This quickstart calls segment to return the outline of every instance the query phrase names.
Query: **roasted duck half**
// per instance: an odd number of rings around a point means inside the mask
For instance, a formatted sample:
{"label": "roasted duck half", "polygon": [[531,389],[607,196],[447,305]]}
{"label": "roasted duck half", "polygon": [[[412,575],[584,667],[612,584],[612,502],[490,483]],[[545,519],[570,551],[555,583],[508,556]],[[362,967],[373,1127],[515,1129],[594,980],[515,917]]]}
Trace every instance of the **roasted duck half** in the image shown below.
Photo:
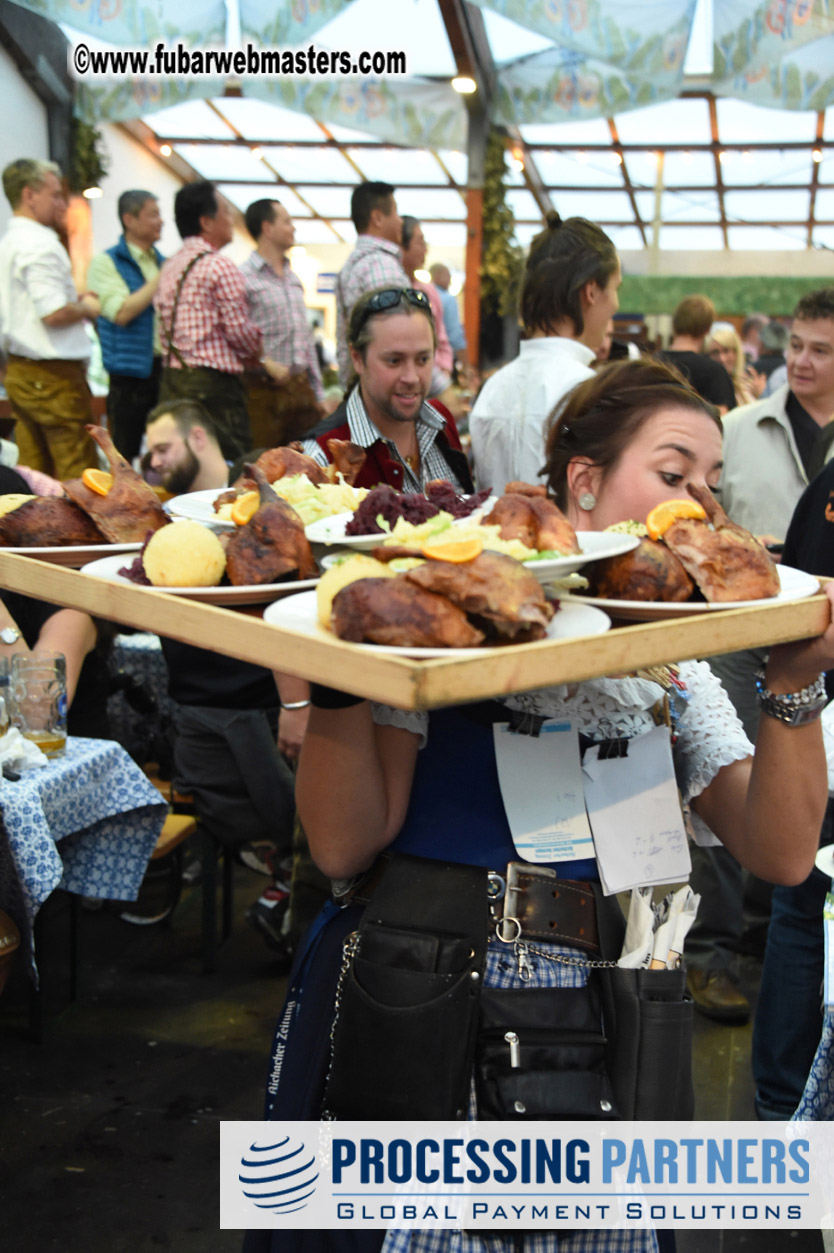
{"label": "roasted duck half", "polygon": [[496,643],[511,640],[518,642],[540,639],[546,635],[546,628],[554,613],[553,606],[546,600],[541,584],[522,564],[510,557],[489,551],[484,551],[471,561],[461,563],[433,560],[407,571],[403,577],[423,589],[442,595],[466,613],[489,636],[497,637]]}
{"label": "roasted duck half", "polygon": [[299,515],[273,491],[262,469],[255,465],[245,467],[245,475],[255,480],[260,496],[260,505],[250,520],[230,535],[226,547],[227,561],[226,572],[232,585],[259,585],[289,579],[310,579],[319,573]]}
{"label": "roasted duck half", "polygon": [[469,623],[465,613],[442,596],[423,589],[400,574],[393,579],[381,578],[361,579],[341,589],[334,598],[331,613],[331,628],[339,638],[350,641],[382,644],[390,646],[454,648],[479,646],[484,639],[484,633]]}
{"label": "roasted duck half", "polygon": [[526,489],[508,492],[499,498],[491,511],[483,520],[484,525],[500,525],[500,538],[506,540],[517,539],[534,551],[554,550],[565,555],[580,551],[574,528],[559,508],[540,491],[532,485],[514,483],[507,486]]}
{"label": "roasted duck half", "polygon": [[622,555],[598,561],[586,566],[583,572],[589,582],[588,592],[592,595],[614,600],[650,602],[659,601],[674,603],[688,601],[694,591],[694,583],[678,558],[664,543],[646,538],[641,540],[637,547]]}
{"label": "roasted duck half", "polygon": [[327,446],[332,458],[332,464],[331,468],[342,475],[346,484],[353,486],[366,458],[364,449],[350,441],[339,440],[334,438],[327,441]]}
{"label": "roasted duck half", "polygon": [[260,455],[255,464],[264,474],[268,482],[272,483],[283,477],[305,474],[313,484],[327,483],[331,480],[326,468],[318,464],[314,459],[303,452],[301,444],[296,442],[291,444],[269,449]]}
{"label": "roasted duck half", "polygon": [[59,547],[104,544],[108,541],[91,518],[70,499],[59,497],[37,497],[26,502],[0,518],[0,544],[4,546],[37,547]]}
{"label": "roasted duck half", "polygon": [[105,428],[93,424],[85,428],[107,457],[114,482],[107,495],[100,495],[86,487],[79,478],[64,482],[64,489],[71,500],[90,516],[106,539],[113,543],[144,542],[149,532],[154,532],[171,522],[154,491],[117,450]]}
{"label": "roasted duck half", "polygon": [[722,507],[709,490],[693,484],[687,484],[687,491],[706,511],[708,522],[692,519],[679,518],[664,532],[664,540],[669,549],[678,557],[708,602],[717,603],[771,598],[779,593],[780,583],[777,569],[766,549],[750,532],[730,521]]}

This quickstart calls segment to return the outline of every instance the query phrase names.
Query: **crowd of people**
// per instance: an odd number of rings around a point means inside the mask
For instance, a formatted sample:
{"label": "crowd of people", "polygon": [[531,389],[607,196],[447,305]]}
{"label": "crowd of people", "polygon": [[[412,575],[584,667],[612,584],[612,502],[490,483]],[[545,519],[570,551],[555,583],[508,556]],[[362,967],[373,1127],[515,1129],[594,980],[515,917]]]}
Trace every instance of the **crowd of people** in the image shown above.
{"label": "crowd of people", "polygon": [[[819,718],[827,699],[823,675],[834,666],[834,625],[818,638],[435,711],[411,713],[163,639],[176,709],[175,780],[193,795],[199,822],[218,839],[272,844],[275,881],[249,915],[293,972],[282,1027],[280,1081],[270,1089],[270,1118],[518,1116],[511,1074],[486,1084],[474,984],[500,1022],[522,1033],[531,1020],[559,1026],[567,1004],[583,1023],[598,1020],[605,975],[622,942],[623,920],[600,886],[601,843],[591,858],[577,845],[558,863],[523,864],[515,843],[530,814],[505,784],[508,769],[523,772],[529,795],[543,794],[556,768],[581,785],[583,759],[605,767],[604,745],[638,737],[662,786],[680,792],[695,840],[692,877],[702,908],[687,940],[688,988],[699,1010],[725,1024],[747,1021],[751,1009],[738,984],[747,879],[753,875],[771,915],[752,1045],[757,1112],[761,1118],[789,1118],[800,1101],[820,1035],[824,880],[813,859],[829,828],[827,771]],[[610,238],[589,220],[551,215],[528,251],[520,302],[521,352],[484,382],[468,417],[469,450],[460,440],[458,379],[469,376],[468,346],[444,264],[421,280],[428,248],[419,219],[400,215],[391,185],[362,182],[350,201],[357,242],[335,281],[339,394],[330,405],[300,281],[291,268],[294,223],[279,200],[259,199],[244,214],[255,250],[240,268],[221,252],[233,234],[232,208],[210,181],[184,185],[173,204],[182,247],[166,261],[156,247],[163,225],[156,196],[136,189],[119,197],[120,239],[91,263],[86,294],[76,294],[60,232],[65,207],[58,167],[21,159],[2,174],[13,218],[0,244],[0,302],[8,391],[21,470],[60,481],[96,464],[84,367],[94,323],[110,379],[106,417],[117,446],[172,494],[224,488],[240,455],[298,438],[317,463],[328,464],[330,439],[350,440],[366,454],[356,485],[418,492],[439,478],[463,492],[520,481],[543,487],[577,529],[594,532],[644,516],[662,501],[712,490],[732,518],[790,564],[828,575],[834,405],[834,287],[803,295],[789,325],[753,314],[739,327],[717,320],[711,300],[693,292],[674,309],[669,347],[647,355],[616,339],[621,262]],[[618,1107],[615,1022],[605,1052],[577,1042],[566,1072],[563,1051],[543,1060],[539,1118],[589,1118]],[[100,624],[66,609],[22,622],[23,608],[4,595],[0,648],[58,642],[73,659],[71,690],[102,642]],[[289,935],[287,877],[312,855],[322,898],[331,879],[334,898]],[[444,1247],[434,1235],[370,1232],[351,1247],[420,1253]],[[506,914],[518,930],[493,925],[487,874],[531,903]],[[659,1247],[657,1233],[610,1234],[595,1248],[649,1252]],[[249,1251],[293,1248],[292,1235],[257,1232],[246,1239]],[[633,845],[641,833],[639,807],[630,809],[619,837]],[[574,728],[570,735],[538,735],[544,722]],[[560,1253],[586,1246],[570,1233],[559,1238]],[[658,1097],[673,1077],[660,1071],[649,1086]],[[27,482],[3,468],[3,492]],[[672,1117],[691,1116],[685,1091]],[[555,871],[567,902],[554,905]]]}

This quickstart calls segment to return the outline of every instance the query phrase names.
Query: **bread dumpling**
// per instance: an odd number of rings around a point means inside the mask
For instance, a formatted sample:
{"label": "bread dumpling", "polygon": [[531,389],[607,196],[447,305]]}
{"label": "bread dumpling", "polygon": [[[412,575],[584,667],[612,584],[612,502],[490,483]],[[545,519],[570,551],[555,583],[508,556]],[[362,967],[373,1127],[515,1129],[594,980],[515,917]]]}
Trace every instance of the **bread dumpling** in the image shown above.
{"label": "bread dumpling", "polygon": [[146,575],[155,587],[209,587],[218,585],[223,577],[226,565],[225,551],[216,534],[207,527],[195,521],[182,521],[170,526],[163,527],[152,535],[144,551],[143,564]]}

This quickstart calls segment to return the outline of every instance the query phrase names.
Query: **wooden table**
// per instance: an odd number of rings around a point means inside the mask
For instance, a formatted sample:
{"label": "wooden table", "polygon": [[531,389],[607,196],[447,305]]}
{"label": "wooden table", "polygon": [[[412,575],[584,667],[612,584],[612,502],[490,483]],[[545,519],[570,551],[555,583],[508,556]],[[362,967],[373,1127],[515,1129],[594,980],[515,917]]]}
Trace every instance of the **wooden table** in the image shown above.
{"label": "wooden table", "polygon": [[409,709],[427,709],[677,661],[820,635],[830,619],[828,601],[821,595],[797,602],[777,602],[763,607],[711,612],[668,621],[618,627],[603,635],[482,650],[481,654],[424,660],[380,654],[337,640],[316,639],[264,623],[258,610],[236,610],[205,605],[151,589],[107,581],[38,560],[0,551],[0,586],[101,617]]}

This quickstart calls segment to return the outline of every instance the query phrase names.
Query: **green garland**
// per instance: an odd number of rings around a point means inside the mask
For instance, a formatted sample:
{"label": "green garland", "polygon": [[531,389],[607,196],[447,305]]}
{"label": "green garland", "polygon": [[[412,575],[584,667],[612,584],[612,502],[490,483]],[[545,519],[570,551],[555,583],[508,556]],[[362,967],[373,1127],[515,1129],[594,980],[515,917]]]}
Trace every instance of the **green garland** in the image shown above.
{"label": "green garland", "polygon": [[70,189],[75,193],[81,193],[88,187],[100,186],[108,171],[109,162],[99,147],[102,137],[100,133],[92,124],[73,117],[71,139],[71,153],[69,177]]}
{"label": "green garland", "polygon": [[506,147],[504,136],[499,130],[492,128],[489,135],[485,160],[485,177],[483,193],[483,240],[481,274],[481,304],[484,315],[498,315],[502,317],[515,312],[523,269],[523,251],[515,242],[515,229],[514,216],[505,199]]}

